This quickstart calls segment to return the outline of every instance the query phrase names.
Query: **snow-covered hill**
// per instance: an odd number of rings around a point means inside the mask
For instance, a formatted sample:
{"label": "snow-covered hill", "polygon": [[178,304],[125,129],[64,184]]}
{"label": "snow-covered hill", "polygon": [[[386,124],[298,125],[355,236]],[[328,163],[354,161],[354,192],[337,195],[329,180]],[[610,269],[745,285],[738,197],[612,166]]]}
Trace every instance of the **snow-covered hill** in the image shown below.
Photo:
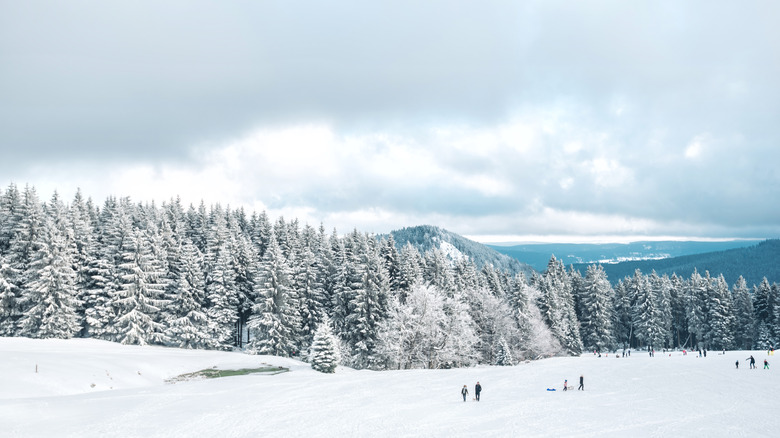
{"label": "snow-covered hill", "polygon": [[460,235],[438,227],[429,225],[408,227],[390,232],[399,249],[407,243],[412,243],[421,253],[436,247],[452,260],[456,260],[466,257],[474,262],[479,269],[487,263],[498,269],[512,273],[518,273],[522,272],[529,276],[533,271],[532,267],[485,245],[468,239]]}
{"label": "snow-covered hill", "polygon": [[[775,435],[778,429],[775,418],[780,394],[778,371],[760,369],[766,352],[710,352],[705,359],[692,354],[658,352],[652,358],[646,353],[632,352],[631,358],[597,357],[554,358],[508,367],[485,367],[445,370],[361,371],[339,368],[334,375],[316,373],[305,364],[290,359],[232,353],[118,345],[96,340],[36,340],[0,337],[0,437],[113,437],[136,436],[171,437],[447,437],[674,436],[730,437]],[[262,363],[290,367],[290,372],[274,375],[260,374],[167,384],[166,378],[208,367],[230,368],[255,367]],[[478,380],[483,387],[482,400],[463,402],[459,390],[466,383],[471,391]],[[585,391],[560,391],[565,378],[576,387],[579,376],[584,375]],[[752,353],[759,361],[759,370],[750,370],[744,360]]]}

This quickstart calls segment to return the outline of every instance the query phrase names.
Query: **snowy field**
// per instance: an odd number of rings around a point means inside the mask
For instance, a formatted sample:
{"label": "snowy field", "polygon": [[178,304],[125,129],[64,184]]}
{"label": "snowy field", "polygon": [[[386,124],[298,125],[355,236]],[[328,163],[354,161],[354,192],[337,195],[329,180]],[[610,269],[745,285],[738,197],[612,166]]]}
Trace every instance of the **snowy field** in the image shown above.
{"label": "snowy field", "polygon": [[[334,376],[313,372],[307,364],[284,358],[205,351],[189,351],[157,347],[126,346],[95,340],[36,340],[0,337],[0,436],[5,437],[410,437],[536,437],[587,436],[644,437],[689,436],[707,437],[780,436],[778,417],[780,388],[777,370],[763,370],[763,360],[768,357],[771,368],[779,365],[765,352],[710,352],[706,358],[676,352],[668,355],[632,352],[631,358],[599,357],[555,358],[507,367],[481,367],[468,369],[373,372],[339,368]],[[291,368],[290,372],[274,375],[260,374],[166,384],[168,378],[214,366],[223,369],[256,368],[264,363]],[[466,383],[471,391],[478,380],[483,386],[482,400],[463,402],[459,390]],[[576,388],[580,374],[584,375],[586,391],[560,391],[565,378]],[[749,370],[745,357],[755,355],[759,370]]]}

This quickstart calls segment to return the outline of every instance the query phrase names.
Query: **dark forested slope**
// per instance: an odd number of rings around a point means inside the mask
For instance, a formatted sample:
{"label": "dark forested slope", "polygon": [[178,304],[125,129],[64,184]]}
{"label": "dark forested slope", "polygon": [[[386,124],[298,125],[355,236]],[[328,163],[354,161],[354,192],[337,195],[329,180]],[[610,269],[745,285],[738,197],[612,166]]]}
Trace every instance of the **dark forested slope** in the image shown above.
{"label": "dark forested slope", "polygon": [[[774,239],[765,241],[753,246],[742,248],[656,260],[631,261],[614,264],[603,264],[604,269],[613,285],[619,280],[632,275],[638,269],[645,274],[655,270],[659,275],[675,273],[679,276],[688,278],[696,268],[702,275],[706,270],[714,277],[722,273],[728,284],[733,284],[740,275],[744,277],[748,285],[759,284],[765,276],[770,283],[780,281],[780,240]],[[575,265],[575,267],[584,272],[586,264]]]}

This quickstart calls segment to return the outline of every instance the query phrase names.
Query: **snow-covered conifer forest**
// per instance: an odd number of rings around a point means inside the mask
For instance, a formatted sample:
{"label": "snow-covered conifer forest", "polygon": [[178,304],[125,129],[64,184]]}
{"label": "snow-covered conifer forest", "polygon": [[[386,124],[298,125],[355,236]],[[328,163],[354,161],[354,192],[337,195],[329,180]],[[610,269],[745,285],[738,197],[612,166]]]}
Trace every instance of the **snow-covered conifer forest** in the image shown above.
{"label": "snow-covered conifer forest", "polygon": [[242,349],[249,353],[303,358],[341,357],[341,363],[359,369],[451,368],[481,363],[505,365],[515,361],[595,350],[605,351],[620,348],[653,348],[762,349],[777,345],[780,338],[780,298],[777,284],[748,285],[741,279],[731,286],[721,277],[713,278],[706,272],[696,272],[688,278],[637,272],[612,287],[600,265],[590,266],[584,274],[567,268],[553,256],[544,272],[527,277],[476,264],[465,257],[453,261],[437,248],[421,253],[411,245],[397,245],[392,237],[378,238],[355,230],[343,234],[260,213],[214,205],[184,206],[178,199],[158,205],[111,197],[98,206],[79,192],[69,203],[56,195],[44,202],[30,185],[21,189],[12,184],[0,192],[0,335],[36,338],[88,337],[129,344],[152,344],[198,349]]}

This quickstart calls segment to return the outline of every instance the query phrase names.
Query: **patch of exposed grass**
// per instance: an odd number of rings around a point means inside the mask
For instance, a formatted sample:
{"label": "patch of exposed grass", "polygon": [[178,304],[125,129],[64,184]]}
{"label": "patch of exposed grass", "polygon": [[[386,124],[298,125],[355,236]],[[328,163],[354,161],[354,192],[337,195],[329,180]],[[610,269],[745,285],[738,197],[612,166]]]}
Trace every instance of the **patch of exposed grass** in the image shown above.
{"label": "patch of exposed grass", "polygon": [[180,375],[166,380],[166,383],[175,383],[184,381],[206,379],[225,377],[262,373],[273,375],[289,371],[289,368],[269,366],[262,366],[264,367],[232,370],[220,370],[215,367],[194,372]]}

